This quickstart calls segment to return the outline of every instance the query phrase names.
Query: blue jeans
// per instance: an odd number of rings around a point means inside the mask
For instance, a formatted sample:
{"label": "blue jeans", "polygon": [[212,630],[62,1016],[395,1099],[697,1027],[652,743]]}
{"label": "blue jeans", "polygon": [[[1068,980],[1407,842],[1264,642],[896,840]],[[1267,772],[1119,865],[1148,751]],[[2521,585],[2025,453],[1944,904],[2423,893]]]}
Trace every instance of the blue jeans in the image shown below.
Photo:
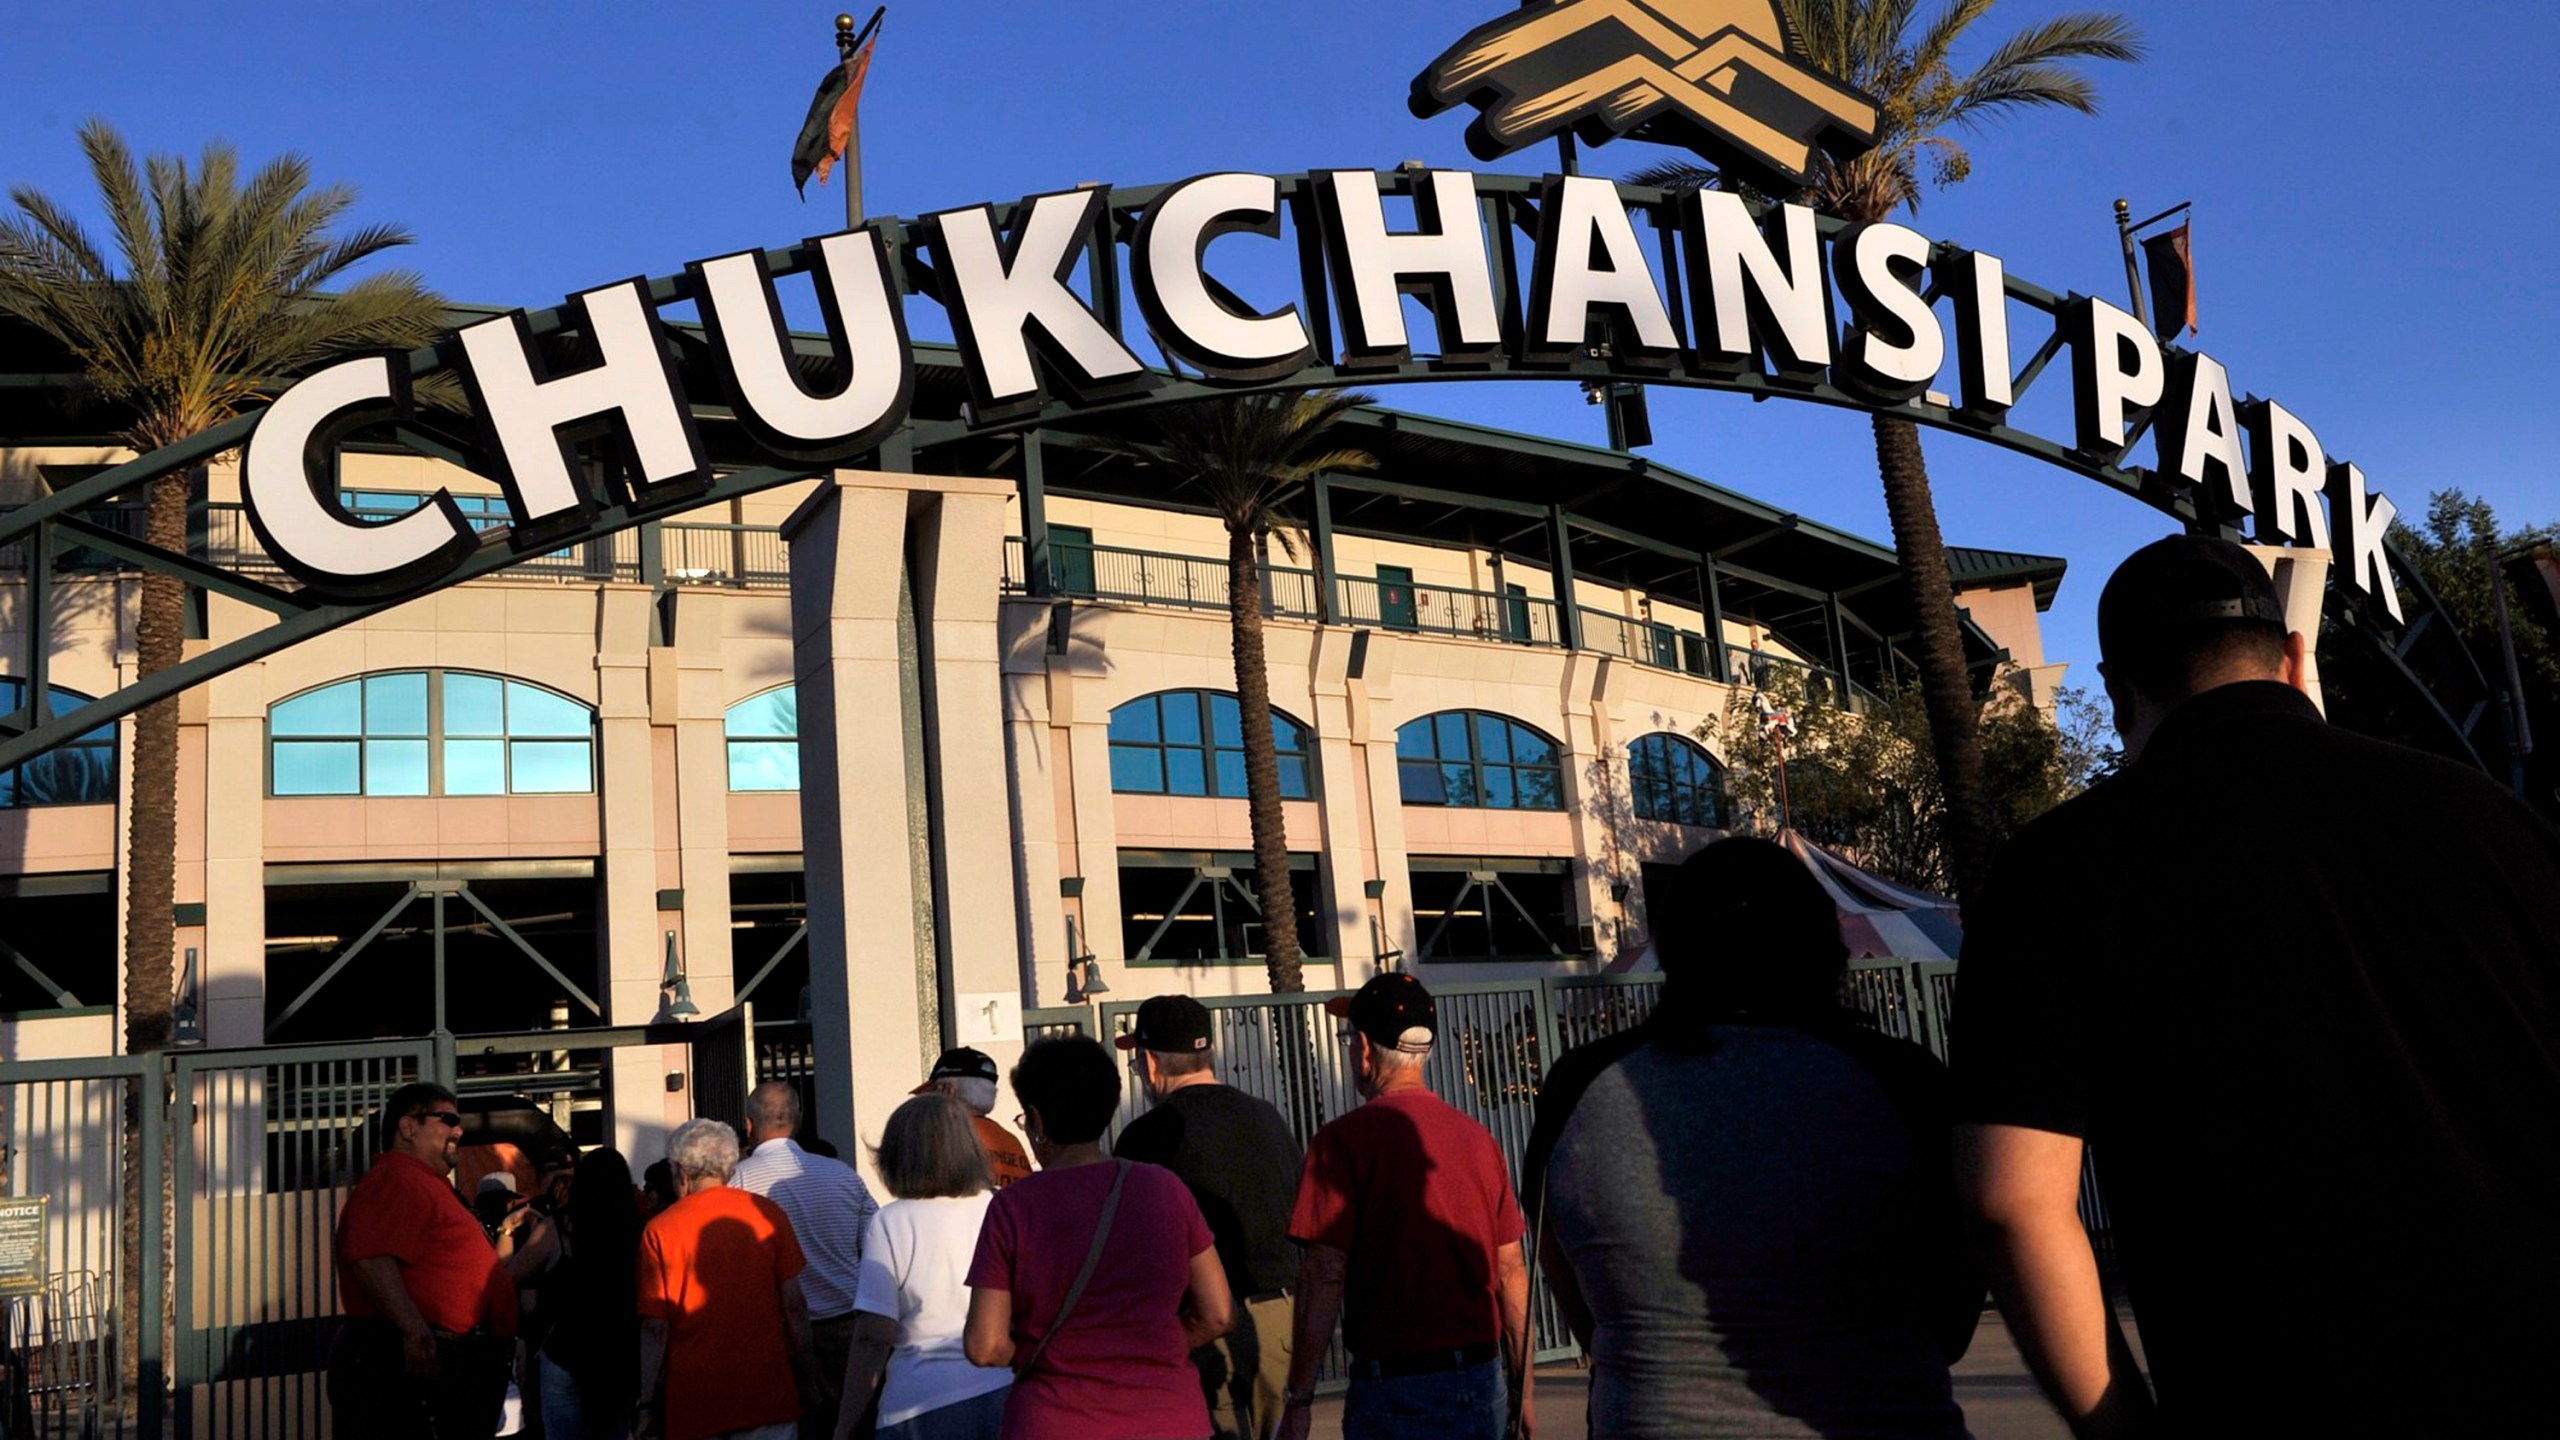
{"label": "blue jeans", "polygon": [[539,1373],[539,1403],[545,1440],[628,1440],[632,1418],[626,1406],[618,1413],[587,1414],[576,1377],[543,1355],[535,1358]]}
{"label": "blue jeans", "polygon": [[1354,1379],[1347,1395],[1342,1420],[1343,1440],[1421,1440],[1503,1440],[1508,1421],[1508,1390],[1500,1357],[1463,1370],[1372,1380]]}
{"label": "blue jeans", "polygon": [[923,1412],[898,1423],[878,1427],[876,1440],[995,1440],[1000,1433],[1009,1387]]}

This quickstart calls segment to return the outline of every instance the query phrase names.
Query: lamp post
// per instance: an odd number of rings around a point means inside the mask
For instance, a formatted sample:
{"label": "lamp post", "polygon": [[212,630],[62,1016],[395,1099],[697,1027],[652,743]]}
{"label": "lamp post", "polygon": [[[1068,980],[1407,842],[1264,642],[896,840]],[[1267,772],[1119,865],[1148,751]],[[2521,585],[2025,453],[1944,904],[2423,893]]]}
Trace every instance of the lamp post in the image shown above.
{"label": "lamp post", "polygon": [[693,1000],[680,951],[676,931],[670,929],[665,932],[665,958],[662,982],[662,1004],[660,1019],[681,1020],[697,1017],[700,1012]]}

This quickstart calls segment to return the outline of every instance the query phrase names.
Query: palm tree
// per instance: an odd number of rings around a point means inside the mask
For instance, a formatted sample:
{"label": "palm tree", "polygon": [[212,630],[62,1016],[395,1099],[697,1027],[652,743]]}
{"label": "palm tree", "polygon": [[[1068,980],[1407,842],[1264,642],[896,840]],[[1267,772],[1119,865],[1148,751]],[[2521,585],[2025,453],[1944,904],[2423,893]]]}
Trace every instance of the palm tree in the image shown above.
{"label": "palm tree", "polygon": [[1158,455],[1203,492],[1228,530],[1229,610],[1259,900],[1265,931],[1270,989],[1276,994],[1303,992],[1302,956],[1289,865],[1265,654],[1262,604],[1262,555],[1283,501],[1323,473],[1375,469],[1375,457],[1356,449],[1324,447],[1330,432],[1347,412],[1372,398],[1360,393],[1331,392],[1288,396],[1257,395],[1213,399],[1169,409],[1159,417]]}
{"label": "palm tree", "polygon": [[[121,438],[140,452],[175,444],[223,422],[337,351],[365,347],[416,348],[446,328],[446,304],[406,270],[376,273],[330,296],[320,292],[360,261],[411,241],[402,228],[375,224],[331,234],[356,197],[346,185],[313,188],[310,164],[297,154],[281,156],[242,182],[237,154],[228,144],[209,142],[192,170],[182,157],[153,156],[140,168],[119,132],[94,118],[78,134],[113,229],[120,272],[66,208],[32,186],[12,189],[16,214],[0,217],[0,310],[32,325],[73,352],[97,396],[128,419]],[[172,1022],[178,705],[173,697],[140,711],[134,724],[127,875],[126,1046],[130,1054],[166,1048]],[[136,620],[138,678],[148,678],[182,659],[186,588],[174,575],[145,573]],[[207,463],[149,482],[144,537],[154,548],[187,551],[190,501],[203,495]]]}
{"label": "palm tree", "polygon": [[[1922,169],[1937,188],[1962,182],[1972,171],[1971,153],[1950,132],[1971,130],[2016,111],[2055,107],[2095,114],[2097,86],[2068,62],[2087,60],[2140,61],[2144,49],[2136,26],[2121,16],[2092,12],[2060,16],[2028,27],[2001,42],[1969,72],[1951,65],[1950,51],[1997,0],[1950,0],[1932,19],[1920,24],[1918,0],[1780,0],[1806,61],[1876,98],[1880,109],[1875,148],[1846,162],[1822,156],[1801,199],[1822,213],[1852,222],[1878,222],[1923,200]],[[1989,859],[1981,796],[1982,751],[1955,604],[1918,429],[1911,421],[1880,412],[1871,417],[1878,461],[1901,572],[1915,617],[1922,691],[1942,786],[1950,872],[1959,898],[1971,894]],[[1670,163],[1638,172],[1634,182],[1680,188],[1720,184],[1721,177],[1692,163]]]}
{"label": "palm tree", "polygon": [[[66,208],[32,186],[12,189],[16,215],[0,216],[0,310],[37,328],[77,356],[96,395],[129,420],[122,440],[141,452],[177,443],[223,422],[337,351],[363,347],[415,348],[446,328],[446,304],[408,271],[379,272],[328,296],[321,292],[353,265],[411,240],[405,229],[377,224],[331,234],[356,197],[342,184],[313,189],[308,161],[288,153],[242,182],[235,150],[210,142],[192,171],[182,158],[155,155],[141,168],[114,127],[92,118],[78,135],[114,231],[121,273]],[[158,1051],[170,1043],[175,997],[173,966],[179,708],[175,697],[148,706],[135,717],[130,778],[125,1001],[127,1053]],[[144,574],[136,619],[136,676],[149,678],[182,660],[186,591],[179,578],[155,571]],[[209,461],[149,482],[144,540],[164,552],[187,552],[191,500],[202,495]],[[119,1228],[121,1304],[129,1316],[142,1313],[142,1147],[125,1146]],[[127,1394],[135,1394],[136,1347],[127,1346],[122,1360]],[[173,1201],[164,1147],[160,1204],[165,1217]]]}

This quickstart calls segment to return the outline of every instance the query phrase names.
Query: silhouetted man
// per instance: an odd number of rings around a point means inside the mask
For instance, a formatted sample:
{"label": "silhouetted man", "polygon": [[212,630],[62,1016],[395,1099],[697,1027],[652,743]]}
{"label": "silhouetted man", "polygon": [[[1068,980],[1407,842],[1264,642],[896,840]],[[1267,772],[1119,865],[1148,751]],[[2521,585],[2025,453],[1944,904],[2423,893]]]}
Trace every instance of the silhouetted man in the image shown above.
{"label": "silhouetted man", "polygon": [[[2560,1255],[2547,1234],[2560,1154],[2560,835],[2478,771],[2329,727],[2304,692],[2307,637],[2288,632],[2273,584],[2249,552],[2222,540],[2178,536],[2138,550],[2111,579],[2098,608],[2103,672],[2129,761],[2122,772],[2025,829],[1969,911],[1955,1057],[1960,1102],[1959,1167],[1976,1203],[1996,1291],[2024,1353],[2076,1431],[2097,1435],[2514,1435],[2550,1427],[2542,1366],[2560,1349]],[[2115,1325],[2074,1206],[2087,1143],[2122,1249],[2159,1415]]]}
{"label": "silhouetted man", "polygon": [[1187,995],[1162,995],[1142,1004],[1131,1032],[1116,1039],[1117,1048],[1133,1053],[1152,1106],[1126,1126],[1113,1148],[1116,1157],[1168,1167],[1189,1187],[1213,1234],[1236,1306],[1234,1328],[1194,1353],[1217,1438],[1267,1440],[1281,1413],[1291,1354],[1291,1286],[1298,1261],[1287,1232],[1301,1168],[1300,1146],[1275,1106],[1220,1082],[1212,1063],[1213,1020],[1207,1008]]}

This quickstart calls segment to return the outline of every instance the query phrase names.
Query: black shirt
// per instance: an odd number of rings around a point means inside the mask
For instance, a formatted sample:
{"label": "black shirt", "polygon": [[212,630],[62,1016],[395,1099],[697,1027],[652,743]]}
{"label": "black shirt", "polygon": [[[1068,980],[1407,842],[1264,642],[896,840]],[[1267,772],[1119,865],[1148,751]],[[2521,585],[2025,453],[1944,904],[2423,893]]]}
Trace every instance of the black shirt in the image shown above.
{"label": "black shirt", "polygon": [[2551,1423],[2539,1380],[2560,1342],[2560,1253],[2548,1230],[2560,1193],[2560,834],[2477,771],[2329,727],[2298,692],[2263,681],[2214,689],[2172,711],[2135,765],[2023,831],[1969,913],[1953,1048],[1961,1118],[2085,1136],[2119,1237],[2154,1384],[2182,1433],[2513,1434]]}
{"label": "black shirt", "polygon": [[1176,1090],[1125,1127],[1114,1148],[1117,1157],[1168,1167],[1187,1184],[1209,1225],[1236,1301],[1285,1289],[1294,1282],[1298,1261],[1287,1233],[1303,1160],[1302,1149],[1277,1109],[1267,1102],[1223,1084],[1196,1084]]}

